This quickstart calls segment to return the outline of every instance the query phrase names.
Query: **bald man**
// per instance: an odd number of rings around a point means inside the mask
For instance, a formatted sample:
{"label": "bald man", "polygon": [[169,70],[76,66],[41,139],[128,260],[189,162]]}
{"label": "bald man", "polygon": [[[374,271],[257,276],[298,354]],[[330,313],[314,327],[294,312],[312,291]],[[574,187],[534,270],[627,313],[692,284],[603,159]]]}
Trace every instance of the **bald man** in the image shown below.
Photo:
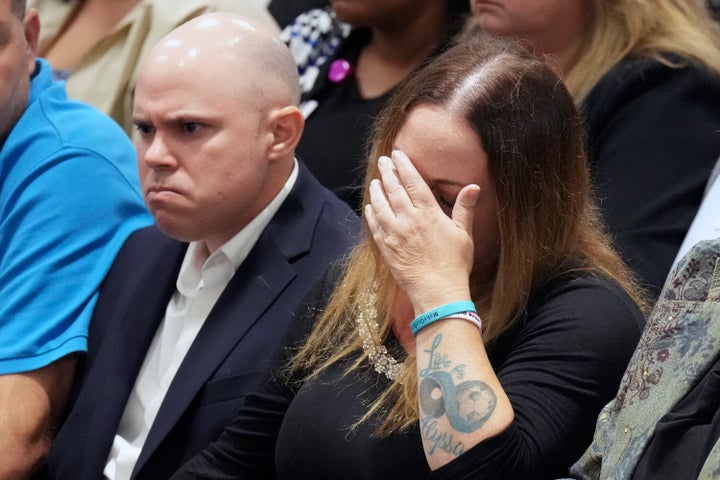
{"label": "bald man", "polygon": [[224,425],[229,422],[247,393],[257,386],[293,311],[318,276],[350,247],[359,223],[353,212],[314,179],[294,157],[294,149],[303,130],[303,117],[298,109],[299,87],[295,64],[284,44],[263,27],[239,16],[227,13],[202,15],[171,32],[152,49],[140,69],[135,95],[134,122],[139,132],[137,147],[143,197],[158,226],[140,230],[126,241],[104,283],[92,320],[85,374],[74,405],[50,452],[49,478],[81,480],[167,479],[185,460],[217,438]]}

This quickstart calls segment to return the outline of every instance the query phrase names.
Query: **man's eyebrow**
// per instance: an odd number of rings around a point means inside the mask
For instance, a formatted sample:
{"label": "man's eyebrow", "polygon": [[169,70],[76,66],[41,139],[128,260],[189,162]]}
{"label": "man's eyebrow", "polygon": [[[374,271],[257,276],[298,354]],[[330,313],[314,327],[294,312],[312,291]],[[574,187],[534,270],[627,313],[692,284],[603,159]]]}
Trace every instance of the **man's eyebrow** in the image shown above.
{"label": "man's eyebrow", "polygon": [[163,116],[162,119],[165,122],[183,123],[186,122],[205,122],[210,121],[213,116],[210,113],[197,111],[185,110],[187,111],[180,111],[168,114]]}

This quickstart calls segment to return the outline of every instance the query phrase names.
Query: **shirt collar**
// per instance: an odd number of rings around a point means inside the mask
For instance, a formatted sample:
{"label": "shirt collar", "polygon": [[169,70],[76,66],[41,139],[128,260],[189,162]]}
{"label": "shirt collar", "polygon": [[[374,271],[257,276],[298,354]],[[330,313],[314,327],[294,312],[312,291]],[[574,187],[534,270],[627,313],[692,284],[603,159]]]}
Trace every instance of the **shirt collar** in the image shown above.
{"label": "shirt collar", "polygon": [[299,169],[297,160],[294,160],[293,170],[285,184],[269,204],[249,223],[227,242],[210,255],[204,240],[190,242],[181,266],[176,285],[178,291],[184,295],[193,296],[203,285],[203,271],[219,263],[229,263],[229,281],[250,252],[260,236],[289,194],[297,179]]}

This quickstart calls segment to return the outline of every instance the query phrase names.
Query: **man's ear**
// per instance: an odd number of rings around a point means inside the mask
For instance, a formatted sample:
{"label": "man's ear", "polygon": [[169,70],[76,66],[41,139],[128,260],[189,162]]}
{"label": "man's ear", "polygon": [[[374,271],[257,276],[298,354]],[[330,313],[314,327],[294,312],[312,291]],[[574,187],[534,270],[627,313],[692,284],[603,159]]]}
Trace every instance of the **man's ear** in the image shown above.
{"label": "man's ear", "polygon": [[23,28],[28,57],[28,72],[31,76],[35,69],[35,58],[37,55],[40,30],[40,22],[38,12],[33,8],[29,8],[25,14],[23,22]]}
{"label": "man's ear", "polygon": [[270,124],[272,129],[272,142],[267,156],[271,160],[286,158],[289,156],[294,156],[294,152],[302,134],[304,127],[304,118],[298,107],[294,106],[287,106],[271,112]]}
{"label": "man's ear", "polygon": [[23,23],[25,40],[29,50],[33,53],[33,57],[37,55],[40,30],[40,22],[38,12],[33,8],[29,8],[24,17]]}

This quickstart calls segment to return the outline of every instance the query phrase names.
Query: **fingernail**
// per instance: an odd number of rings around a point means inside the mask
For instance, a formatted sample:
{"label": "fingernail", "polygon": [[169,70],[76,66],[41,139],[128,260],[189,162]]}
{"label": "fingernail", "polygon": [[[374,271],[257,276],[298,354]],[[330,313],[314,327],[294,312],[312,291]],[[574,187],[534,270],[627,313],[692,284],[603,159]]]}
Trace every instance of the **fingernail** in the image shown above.
{"label": "fingernail", "polygon": [[380,156],[378,160],[378,165],[381,166],[386,166],[390,164],[391,160],[386,156]]}

